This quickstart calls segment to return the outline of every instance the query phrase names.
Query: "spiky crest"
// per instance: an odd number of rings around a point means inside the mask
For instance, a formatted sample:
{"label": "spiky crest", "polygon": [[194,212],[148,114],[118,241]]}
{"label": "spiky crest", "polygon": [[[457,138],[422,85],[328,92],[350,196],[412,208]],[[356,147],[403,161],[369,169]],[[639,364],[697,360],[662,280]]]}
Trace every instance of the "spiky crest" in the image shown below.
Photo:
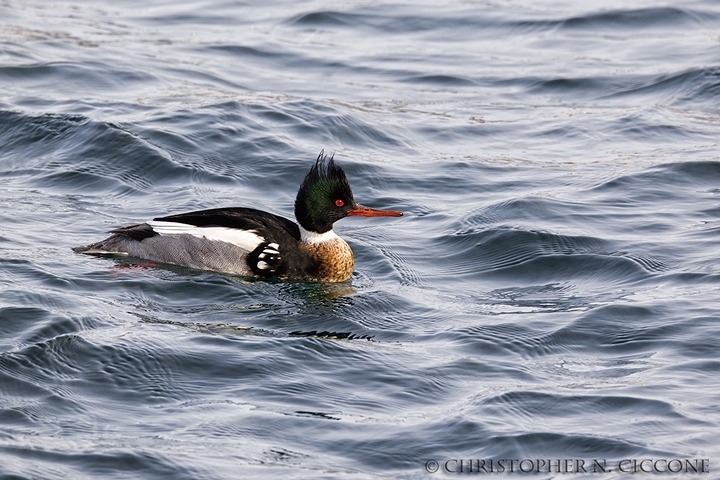
{"label": "spiky crest", "polygon": [[[316,233],[323,233],[331,230],[334,222],[347,216],[347,211],[355,205],[351,188],[343,169],[334,162],[334,153],[328,158],[322,150],[319,155],[314,165],[303,181],[298,192],[295,203],[295,215],[299,224],[308,231]],[[340,208],[336,203],[340,199],[343,203]]]}

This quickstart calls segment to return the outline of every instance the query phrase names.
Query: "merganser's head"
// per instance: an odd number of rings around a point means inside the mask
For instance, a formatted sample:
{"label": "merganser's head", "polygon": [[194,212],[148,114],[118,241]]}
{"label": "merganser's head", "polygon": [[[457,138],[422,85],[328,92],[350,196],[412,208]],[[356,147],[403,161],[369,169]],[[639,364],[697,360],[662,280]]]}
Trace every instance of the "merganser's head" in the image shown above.
{"label": "merganser's head", "polygon": [[322,150],[314,165],[303,181],[298,192],[295,202],[295,216],[301,227],[310,232],[320,234],[330,231],[334,222],[348,216],[403,216],[402,212],[396,211],[370,209],[354,202],[353,194],[345,173],[342,168],[335,164],[333,155],[328,159]]}

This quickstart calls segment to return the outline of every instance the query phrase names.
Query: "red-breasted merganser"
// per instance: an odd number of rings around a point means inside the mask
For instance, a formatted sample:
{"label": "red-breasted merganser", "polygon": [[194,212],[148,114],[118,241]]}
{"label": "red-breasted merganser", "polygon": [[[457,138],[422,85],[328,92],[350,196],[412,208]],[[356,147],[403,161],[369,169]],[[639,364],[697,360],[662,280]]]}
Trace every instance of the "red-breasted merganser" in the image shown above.
{"label": "red-breasted merganser", "polygon": [[299,189],[295,202],[295,214],[298,224],[280,216],[250,208],[223,208],[199,211],[157,218],[149,222],[111,230],[109,238],[87,246],[74,248],[74,252],[92,255],[125,255],[163,263],[246,276],[292,280],[339,282],[347,280],[353,272],[354,260],[352,251],[346,242],[335,234],[332,228],[334,222],[348,216],[402,216],[402,212],[370,209],[355,202],[351,188],[342,168],[335,164],[333,157],[328,158],[321,152]]}

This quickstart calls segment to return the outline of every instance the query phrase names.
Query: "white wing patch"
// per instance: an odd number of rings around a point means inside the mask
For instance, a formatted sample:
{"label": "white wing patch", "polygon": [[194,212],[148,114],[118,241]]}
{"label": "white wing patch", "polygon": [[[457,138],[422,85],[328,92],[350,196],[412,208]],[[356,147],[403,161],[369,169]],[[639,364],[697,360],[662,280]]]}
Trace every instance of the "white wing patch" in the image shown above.
{"label": "white wing patch", "polygon": [[164,235],[171,235],[188,234],[200,238],[204,238],[210,240],[226,242],[237,246],[250,252],[266,240],[253,230],[245,230],[223,227],[199,227],[187,224],[175,222],[157,221],[149,221],[148,223],[157,234]]}

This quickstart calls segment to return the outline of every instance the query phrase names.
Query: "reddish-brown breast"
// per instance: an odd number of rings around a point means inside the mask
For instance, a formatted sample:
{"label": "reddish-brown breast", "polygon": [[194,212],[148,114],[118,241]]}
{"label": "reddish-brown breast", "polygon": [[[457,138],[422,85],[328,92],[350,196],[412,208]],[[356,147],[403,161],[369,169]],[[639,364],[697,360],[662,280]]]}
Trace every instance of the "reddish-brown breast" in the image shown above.
{"label": "reddish-brown breast", "polygon": [[319,243],[302,243],[301,248],[305,250],[314,258],[318,259],[319,263],[317,277],[307,279],[312,281],[335,282],[341,282],[347,280],[351,275],[354,269],[354,259],[352,250],[345,241],[338,237],[333,240]]}

